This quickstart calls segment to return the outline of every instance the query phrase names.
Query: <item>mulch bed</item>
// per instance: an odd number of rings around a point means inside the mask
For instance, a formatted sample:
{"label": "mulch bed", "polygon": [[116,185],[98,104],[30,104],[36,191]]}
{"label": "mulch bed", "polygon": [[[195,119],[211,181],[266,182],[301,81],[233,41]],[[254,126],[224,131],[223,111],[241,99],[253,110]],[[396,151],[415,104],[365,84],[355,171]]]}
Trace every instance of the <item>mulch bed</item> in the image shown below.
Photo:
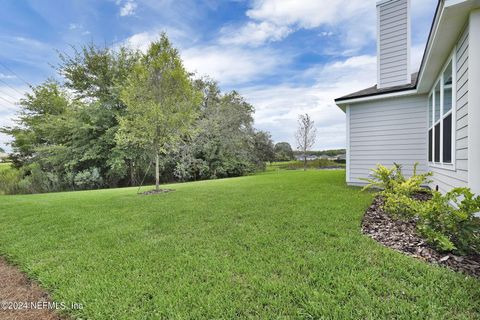
{"label": "mulch bed", "polygon": [[[381,196],[377,196],[374,200],[371,206],[367,209],[362,222],[362,232],[370,237],[386,246],[409,255],[431,263],[447,267],[456,271],[465,273],[475,277],[480,278],[480,255],[458,256],[448,253],[440,253],[431,246],[416,232],[416,220],[406,221],[393,220],[382,208],[384,202]],[[430,199],[430,195],[425,194],[419,194],[414,197],[418,200],[423,201]]]}
{"label": "mulch bed", "polygon": [[149,190],[138,194],[143,195],[152,195],[166,193],[176,191],[172,189],[161,189],[157,190],[153,189],[154,190]]}
{"label": "mulch bed", "polygon": [[60,320],[65,318],[58,315],[53,309],[41,308],[34,309],[29,303],[39,303],[38,306],[41,306],[41,302],[51,302],[47,293],[40,288],[37,284],[31,281],[15,267],[7,263],[4,259],[0,258],[0,319],[19,320]]}

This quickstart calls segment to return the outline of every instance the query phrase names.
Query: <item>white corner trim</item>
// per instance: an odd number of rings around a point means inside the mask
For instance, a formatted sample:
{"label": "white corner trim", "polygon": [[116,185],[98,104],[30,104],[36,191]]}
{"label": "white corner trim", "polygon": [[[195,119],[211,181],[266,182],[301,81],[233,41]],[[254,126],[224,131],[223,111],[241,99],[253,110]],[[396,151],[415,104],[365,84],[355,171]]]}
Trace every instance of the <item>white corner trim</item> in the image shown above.
{"label": "white corner trim", "polygon": [[480,34],[480,9],[476,9],[470,13],[469,24],[469,55],[468,88],[468,148],[468,184],[474,193],[480,194],[480,126],[479,122],[480,116],[480,90],[477,89],[480,88],[480,37],[477,36]]}
{"label": "white corner trim", "polygon": [[350,114],[351,110],[349,105],[347,105],[346,108],[346,182],[350,184],[351,179],[350,178]]}

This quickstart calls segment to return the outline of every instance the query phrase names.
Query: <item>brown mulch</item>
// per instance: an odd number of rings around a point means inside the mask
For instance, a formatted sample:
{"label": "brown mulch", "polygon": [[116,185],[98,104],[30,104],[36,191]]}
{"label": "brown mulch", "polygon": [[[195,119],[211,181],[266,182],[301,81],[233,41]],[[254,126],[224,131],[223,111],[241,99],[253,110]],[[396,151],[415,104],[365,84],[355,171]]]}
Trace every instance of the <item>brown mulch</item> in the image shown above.
{"label": "brown mulch", "polygon": [[4,259],[0,257],[0,319],[11,320],[56,320],[67,319],[58,315],[53,309],[49,309],[46,305],[42,305],[43,302],[47,303],[51,301],[47,293],[41,289],[38,285],[30,280],[15,267],[7,263]]}
{"label": "brown mulch", "polygon": [[152,195],[166,193],[176,191],[172,189],[161,189],[157,190],[153,189],[154,190],[149,190],[138,194],[143,195]]}
{"label": "brown mulch", "polygon": [[[465,273],[475,277],[480,278],[480,255],[458,256],[448,253],[440,253],[431,246],[417,233],[415,220],[407,221],[394,220],[382,210],[383,204],[383,199],[379,196],[374,199],[371,206],[367,209],[362,222],[362,232],[370,237],[386,246],[409,255],[431,263],[447,267],[456,271]],[[430,199],[428,194],[420,194],[415,196],[415,198],[422,201]]]}

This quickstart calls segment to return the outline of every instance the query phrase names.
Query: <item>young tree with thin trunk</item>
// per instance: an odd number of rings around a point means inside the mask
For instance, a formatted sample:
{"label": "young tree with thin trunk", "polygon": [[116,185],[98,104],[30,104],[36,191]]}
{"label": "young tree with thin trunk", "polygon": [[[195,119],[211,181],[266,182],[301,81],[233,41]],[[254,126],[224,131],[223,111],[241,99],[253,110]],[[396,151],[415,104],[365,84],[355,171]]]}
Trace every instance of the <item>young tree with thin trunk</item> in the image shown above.
{"label": "young tree with thin trunk", "polygon": [[306,152],[314,145],[316,138],[316,129],[314,125],[314,122],[307,113],[304,115],[299,115],[298,122],[298,127],[297,131],[295,135],[297,145],[297,149],[303,153],[304,163],[304,170],[308,169],[307,168],[307,157]]}
{"label": "young tree with thin trunk", "polygon": [[120,96],[127,106],[126,116],[120,119],[120,128],[116,138],[122,145],[139,147],[150,153],[155,162],[155,174],[156,190],[159,191],[160,179],[160,165],[161,157],[175,148],[184,136],[190,133],[197,113],[197,109],[201,101],[201,96],[199,91],[195,89],[189,74],[185,69],[177,50],[173,48],[166,35],[162,34],[159,41],[153,42],[146,53],[134,67]]}

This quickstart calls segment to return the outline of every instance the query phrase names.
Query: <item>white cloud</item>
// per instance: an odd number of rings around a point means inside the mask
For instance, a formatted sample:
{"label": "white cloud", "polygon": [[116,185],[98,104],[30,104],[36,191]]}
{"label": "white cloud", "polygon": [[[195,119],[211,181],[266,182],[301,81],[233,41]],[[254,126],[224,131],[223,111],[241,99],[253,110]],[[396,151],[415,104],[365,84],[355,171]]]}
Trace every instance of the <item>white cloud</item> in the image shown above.
{"label": "white cloud", "polygon": [[245,44],[257,46],[267,42],[282,40],[291,33],[299,29],[311,29],[326,26],[335,31],[322,32],[321,36],[327,36],[338,35],[343,40],[336,44],[335,49],[325,48],[325,51],[337,55],[353,55],[375,37],[375,0],[332,0],[328,1],[310,0],[254,0],[252,8],[245,13],[251,19],[243,27],[226,29],[222,38],[224,42],[239,45]]}
{"label": "white cloud", "polygon": [[315,149],[324,149],[340,147],[345,147],[345,114],[334,104],[334,99],[346,94],[357,91],[375,83],[376,56],[359,56],[325,65],[320,65],[307,70],[299,77],[315,79],[315,82],[311,85],[298,86],[293,84],[284,84],[276,86],[261,86],[245,88],[240,91],[255,108],[255,124],[257,128],[270,131],[275,141],[288,141],[294,146],[294,134],[297,125],[296,121],[299,114],[308,112],[314,120],[319,133]]}
{"label": "white cloud", "polygon": [[7,75],[3,73],[0,73],[0,79],[12,79],[16,77],[12,75]]}
{"label": "white cloud", "polygon": [[425,48],[425,44],[420,44],[422,45],[412,46],[411,51],[411,71],[414,72],[418,71],[422,60]]}
{"label": "white cloud", "polygon": [[182,58],[187,69],[192,72],[196,72],[200,75],[208,75],[217,81],[223,86],[228,86],[237,85],[252,81],[262,76],[271,75],[280,64],[289,64],[290,58],[283,52],[281,54],[273,50],[263,49],[252,50],[220,43],[212,45],[196,45],[186,33],[177,29],[167,27],[154,31],[138,33],[131,36],[118,44],[125,45],[131,48],[139,49],[145,52],[148,48],[150,43],[158,39],[160,32],[165,31],[172,42],[179,49]]}
{"label": "white cloud", "polygon": [[116,44],[115,46],[123,45],[133,49],[138,49],[144,52],[146,52],[149,47],[151,43],[158,40],[162,32],[165,32],[175,47],[181,47],[186,43],[190,44],[195,42],[194,38],[188,33],[182,30],[168,26],[164,26],[162,27],[158,27],[153,30],[137,33],[131,36]]}
{"label": "white cloud", "polygon": [[[3,86],[0,89],[0,127],[9,126],[15,125],[13,120],[19,110],[19,106],[15,104],[24,96],[19,92],[25,92],[29,89],[21,86],[12,88],[16,89],[14,91],[11,87]],[[0,147],[8,151],[11,149],[7,145],[7,143],[11,142],[11,137],[4,134],[0,133]],[[14,102],[12,103],[7,103],[7,101]]]}
{"label": "white cloud", "polygon": [[155,32],[142,32],[133,35],[129,37],[121,43],[119,44],[127,46],[131,48],[138,49],[145,52],[148,48],[151,42],[152,42],[158,39],[158,37],[159,33]]}
{"label": "white cloud", "polygon": [[241,45],[246,44],[254,46],[258,46],[266,42],[273,41],[277,41],[281,40],[287,36],[292,32],[292,29],[287,26],[278,26],[272,23],[265,21],[259,23],[253,22],[249,22],[239,29],[234,26],[224,27],[221,31],[222,35],[219,41],[224,44],[228,44]]}
{"label": "white cloud", "polygon": [[[132,0],[127,0],[120,9],[120,16],[129,16],[135,14],[135,12],[137,8],[138,5]],[[117,4],[120,4],[118,1]]]}
{"label": "white cloud", "polygon": [[370,10],[375,4],[374,0],[367,1],[363,0],[331,0],[327,1],[309,0],[255,0],[253,8],[247,11],[247,15],[252,19],[269,21],[278,25],[298,25],[304,28],[314,28],[326,24],[336,24],[353,16],[357,16]]}
{"label": "white cloud", "polygon": [[277,53],[269,50],[249,50],[235,47],[217,46],[200,47],[186,48],[180,52],[188,70],[197,72],[201,75],[207,75],[220,82],[221,85],[227,86],[249,82],[263,76],[270,75],[282,63],[288,64],[289,57],[284,56],[280,57]]}

